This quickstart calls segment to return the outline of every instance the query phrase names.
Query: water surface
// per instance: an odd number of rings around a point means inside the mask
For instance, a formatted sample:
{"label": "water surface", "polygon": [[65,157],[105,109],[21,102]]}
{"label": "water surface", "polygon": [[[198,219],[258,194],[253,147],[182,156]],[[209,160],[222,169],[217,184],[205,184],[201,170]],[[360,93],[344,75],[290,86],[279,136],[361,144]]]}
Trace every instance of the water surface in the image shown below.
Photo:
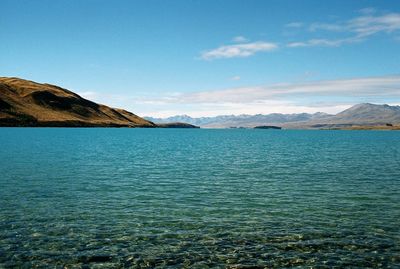
{"label": "water surface", "polygon": [[121,129],[1,128],[0,134],[0,268],[26,267],[111,268],[183,268],[210,268],[319,267],[400,267],[400,132],[388,131],[309,131],[263,130]]}

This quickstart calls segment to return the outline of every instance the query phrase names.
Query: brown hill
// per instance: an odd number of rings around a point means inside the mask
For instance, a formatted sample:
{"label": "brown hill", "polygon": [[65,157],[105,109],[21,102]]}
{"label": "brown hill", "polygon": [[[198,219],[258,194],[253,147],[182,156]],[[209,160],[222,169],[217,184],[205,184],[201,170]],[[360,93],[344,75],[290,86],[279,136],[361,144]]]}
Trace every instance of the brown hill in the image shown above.
{"label": "brown hill", "polygon": [[78,127],[157,127],[157,125],[130,112],[120,109],[111,108],[85,99],[70,91],[54,85],[46,84],[42,84],[17,78],[0,77],[0,126],[55,126]]}

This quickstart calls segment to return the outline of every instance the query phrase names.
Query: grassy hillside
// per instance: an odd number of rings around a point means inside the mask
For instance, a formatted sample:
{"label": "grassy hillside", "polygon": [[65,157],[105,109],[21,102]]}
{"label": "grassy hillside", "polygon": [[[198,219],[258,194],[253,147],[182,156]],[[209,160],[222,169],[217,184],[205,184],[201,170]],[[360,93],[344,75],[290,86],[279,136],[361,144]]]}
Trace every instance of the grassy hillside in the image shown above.
{"label": "grassy hillside", "polygon": [[17,78],[0,77],[0,126],[58,126],[81,127],[112,126],[119,127],[156,127],[155,124],[125,110],[112,108],[85,99],[69,90],[56,86],[48,84],[43,84]]}

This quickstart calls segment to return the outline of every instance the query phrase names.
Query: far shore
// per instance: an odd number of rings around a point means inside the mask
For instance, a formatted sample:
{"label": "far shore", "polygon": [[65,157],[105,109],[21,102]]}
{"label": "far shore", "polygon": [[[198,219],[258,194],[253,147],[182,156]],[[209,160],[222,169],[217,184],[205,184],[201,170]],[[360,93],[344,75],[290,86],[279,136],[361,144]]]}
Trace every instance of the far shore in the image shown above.
{"label": "far shore", "polygon": [[0,128],[33,128],[37,129],[44,128],[49,128],[53,129],[62,128],[69,128],[74,129],[78,128],[93,129],[99,128],[132,129],[194,129],[217,130],[241,130],[245,129],[260,130],[270,131],[291,130],[310,130],[317,131],[336,130],[353,131],[351,130],[391,131],[400,131],[400,125],[389,126],[383,125],[372,126],[364,125],[358,125],[343,127],[323,127],[319,128],[307,127],[291,127],[269,128],[242,127],[230,127],[226,128],[208,127],[203,127],[195,126],[188,124],[181,124],[172,123],[170,124],[161,124],[154,127],[140,126],[129,126],[107,125],[81,125],[83,126],[75,125],[66,125],[64,126],[60,124],[54,125],[23,125],[19,126],[13,125],[8,126],[4,125],[0,126]]}

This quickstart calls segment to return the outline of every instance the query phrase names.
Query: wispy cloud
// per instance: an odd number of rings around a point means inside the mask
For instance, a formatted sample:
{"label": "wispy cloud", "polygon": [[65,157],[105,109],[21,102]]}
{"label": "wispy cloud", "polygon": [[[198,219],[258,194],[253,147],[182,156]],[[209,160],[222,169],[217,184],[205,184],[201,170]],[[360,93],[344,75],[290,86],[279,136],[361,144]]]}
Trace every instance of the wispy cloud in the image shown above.
{"label": "wispy cloud", "polygon": [[285,27],[292,28],[300,28],[304,26],[304,23],[300,22],[293,22],[286,24]]}
{"label": "wispy cloud", "polygon": [[365,41],[372,36],[381,33],[391,34],[400,31],[400,13],[388,13],[380,15],[376,15],[376,10],[372,8],[367,8],[359,11],[362,15],[343,22],[327,23],[316,22],[309,25],[307,29],[311,32],[318,32],[322,31],[342,33],[340,34],[348,36],[344,37],[340,37],[333,39],[312,39],[304,41],[297,41],[287,44],[287,47],[296,47],[319,46],[339,46],[347,44]]}
{"label": "wispy cloud", "polygon": [[98,93],[93,91],[85,91],[83,92],[78,92],[77,94],[84,98],[89,99],[94,99],[98,97]]}
{"label": "wispy cloud", "polygon": [[239,76],[234,76],[230,78],[231,80],[236,81],[240,80],[242,78]]}
{"label": "wispy cloud", "polygon": [[344,28],[343,26],[338,24],[324,23],[313,23],[308,27],[309,31],[314,32],[320,30],[330,31],[334,31],[339,32],[344,30]]}
{"label": "wispy cloud", "polygon": [[219,47],[218,48],[206,51],[201,54],[201,58],[205,60],[211,60],[224,58],[247,57],[251,56],[259,52],[266,52],[276,50],[278,47],[278,45],[270,42],[259,41],[257,42],[247,43],[231,45],[227,45]]}
{"label": "wispy cloud", "polygon": [[145,95],[106,94],[99,92],[80,92],[81,95],[91,100],[114,107],[123,108],[136,113],[141,116],[148,115],[160,117],[165,117],[180,114],[187,114],[191,116],[211,116],[231,114],[242,114],[295,113],[307,112],[311,113],[320,111],[330,113],[335,113],[343,110],[357,103],[365,102],[399,104],[400,100],[400,75],[393,76],[371,77],[295,83],[282,83],[270,85],[263,85],[232,88],[210,91],[202,91],[187,93],[172,92],[157,95],[149,93]]}
{"label": "wispy cloud", "polygon": [[[312,38],[305,40],[296,40],[283,45],[289,48],[308,47],[314,47],[318,46],[327,47],[338,47],[347,44],[357,43],[366,41],[374,35],[381,33],[390,34],[396,34],[394,40],[398,38],[397,34],[400,32],[400,13],[392,13],[378,14],[377,10],[373,8],[365,8],[358,11],[360,16],[344,21],[337,21],[332,23],[320,22],[316,22],[308,24],[301,22],[292,22],[285,25],[286,28],[301,29],[319,35],[318,38]],[[247,57],[251,56],[259,52],[272,51],[278,48],[278,43],[261,41],[249,43],[247,38],[243,36],[235,36],[232,41],[240,44],[226,45],[213,49],[201,53],[201,59],[206,60],[210,60],[226,58]],[[325,32],[334,33],[338,36],[335,38],[331,38],[320,37]]]}
{"label": "wispy cloud", "polygon": [[263,86],[247,87],[228,89],[216,91],[206,91],[184,94],[174,97],[176,98],[169,101],[180,103],[215,103],[226,102],[237,103],[276,99],[296,96],[304,97],[305,95],[320,96],[342,96],[362,97],[371,96],[376,96],[380,97],[384,96],[393,95],[400,97],[400,75],[398,76],[392,76],[348,79],[340,80],[333,80],[312,82],[291,84],[287,83]]}
{"label": "wispy cloud", "polygon": [[358,17],[348,22],[347,27],[349,30],[363,36],[368,36],[376,34],[382,32],[387,33],[391,33],[400,30],[400,13],[390,13],[380,16],[375,16],[371,15]]}
{"label": "wispy cloud", "polygon": [[366,15],[372,14],[376,12],[377,10],[375,8],[371,7],[367,7],[362,9],[361,10],[360,8],[359,13]]}
{"label": "wispy cloud", "polygon": [[321,111],[331,113],[338,112],[354,104],[364,102],[373,102],[377,103],[388,102],[400,102],[400,75],[392,76],[374,77],[319,81],[299,83],[285,83],[270,85],[253,86],[210,91],[203,91],[188,93],[184,93],[173,96],[165,96],[160,98],[148,100],[137,100],[137,104],[147,101],[152,101],[157,105],[157,109],[153,106],[153,114],[147,111],[147,115],[151,115],[156,114],[160,116],[166,111],[180,111],[187,114],[199,116],[225,114],[238,114],[245,113],[249,114],[262,113],[271,113],[275,112],[284,113],[311,112]]}
{"label": "wispy cloud", "polygon": [[364,40],[364,38],[362,37],[356,36],[354,37],[345,38],[339,39],[312,39],[302,42],[295,42],[289,43],[288,42],[287,47],[293,48],[300,47],[310,47],[319,46],[334,47],[338,47],[344,44],[348,44],[360,42]]}
{"label": "wispy cloud", "polygon": [[232,41],[238,43],[242,43],[250,41],[245,37],[243,36],[237,36],[233,38]]}

